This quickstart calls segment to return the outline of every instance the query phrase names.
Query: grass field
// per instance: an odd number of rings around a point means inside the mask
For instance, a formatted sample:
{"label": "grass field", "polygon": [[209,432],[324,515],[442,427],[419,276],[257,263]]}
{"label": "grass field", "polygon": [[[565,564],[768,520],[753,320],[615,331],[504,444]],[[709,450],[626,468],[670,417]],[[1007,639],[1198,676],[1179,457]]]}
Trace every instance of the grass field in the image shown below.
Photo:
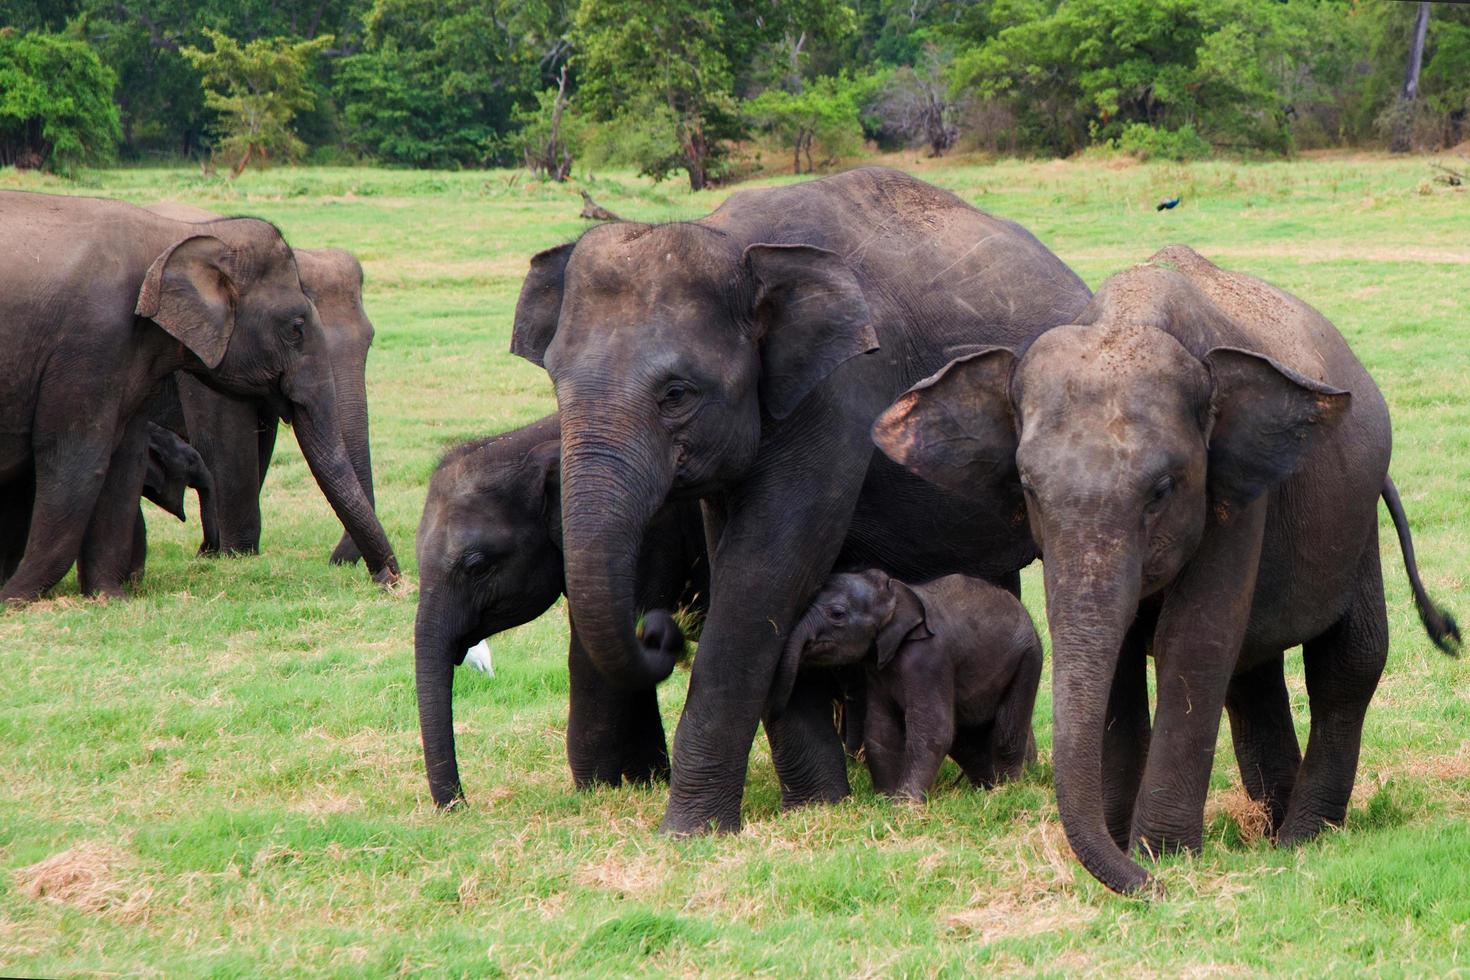
{"label": "grass field", "polygon": [[[1162,866],[1169,897],[1146,905],[1110,897],[1075,864],[1061,830],[1049,781],[1050,699],[1044,682],[1037,718],[1043,763],[1024,781],[990,793],[949,786],[921,809],[882,801],[854,769],[855,798],[837,807],[782,813],[764,740],[754,749],[740,836],[674,842],[655,835],[663,789],[574,793],[564,760],[566,618],[562,607],[496,643],[496,678],[460,671],[455,690],[461,766],[472,806],[447,816],[431,807],[422,770],[411,668],[414,595],[380,593],[361,570],[327,566],[339,529],[287,434],[267,484],[262,557],[211,561],[193,557],[199,530],[151,509],[148,578],[131,602],[83,601],[70,577],[49,600],[0,619],[0,974],[715,974],[968,975],[990,969],[1053,973],[1470,973],[1470,666],[1438,655],[1419,629],[1385,514],[1385,563],[1393,644],[1387,673],[1369,715],[1354,806],[1345,829],[1298,851],[1278,852],[1254,836],[1223,727],[1201,855]],[[921,175],[1031,229],[1091,283],[1182,240],[1223,264],[1266,277],[1318,306],[1340,327],[1383,387],[1397,423],[1394,464],[1431,592],[1470,621],[1470,320],[1470,195],[1427,183],[1424,161],[1350,158],[1263,164],[1130,165],[1110,162],[923,166]],[[176,201],[275,220],[294,244],[348,247],[362,259],[377,339],[368,369],[380,514],[411,582],[414,533],[431,467],[448,444],[535,419],[554,407],[544,372],[507,354],[512,310],[529,255],[579,232],[577,191],[506,174],[276,169],[228,183],[184,170],[105,171],[66,183],[0,170],[0,186]],[[624,217],[661,220],[701,215],[723,197],[613,174],[580,185]],[[680,671],[660,692],[671,733],[689,675]],[[1287,667],[1302,738],[1307,718],[1300,657]],[[1038,571],[1026,572],[1028,602],[1042,624]],[[1177,193],[1183,206],[1157,214],[1152,203]]]}

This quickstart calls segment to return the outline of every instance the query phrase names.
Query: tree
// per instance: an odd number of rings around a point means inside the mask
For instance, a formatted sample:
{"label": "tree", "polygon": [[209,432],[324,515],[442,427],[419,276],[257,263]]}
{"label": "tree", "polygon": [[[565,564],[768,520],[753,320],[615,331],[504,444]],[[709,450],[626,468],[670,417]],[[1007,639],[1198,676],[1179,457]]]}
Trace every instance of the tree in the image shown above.
{"label": "tree", "polygon": [[207,29],[203,33],[214,43],[211,53],[192,47],[181,48],[180,53],[204,75],[206,105],[221,114],[220,130],[222,137],[215,153],[233,161],[231,175],[236,178],[257,155],[266,162],[272,154],[289,160],[298,157],[305,148],[291,126],[296,113],[315,105],[315,94],[307,83],[311,59],[333,41],[330,35],[295,43],[282,38],[256,40],[244,45],[218,31]]}
{"label": "tree", "polygon": [[1430,2],[1419,2],[1406,67],[1403,85],[1395,110],[1394,131],[1390,147],[1391,152],[1401,153],[1408,152],[1411,148],[1413,116],[1419,88],[1419,83],[1430,13]]}
{"label": "tree", "polygon": [[0,163],[66,171],[80,165],[110,161],[121,134],[118,109],[112,98],[116,77],[84,41],[47,33],[20,33],[8,28],[0,30]]}
{"label": "tree", "polygon": [[931,157],[939,157],[958,140],[959,130],[956,120],[960,107],[958,101],[952,97],[946,74],[950,59],[948,53],[930,46],[916,65],[900,67],[890,75],[876,105],[876,112],[885,130],[912,146],[927,146]]}
{"label": "tree", "polygon": [[746,113],[758,129],[776,136],[793,149],[793,173],[802,174],[802,158],[805,153],[807,173],[815,172],[811,151],[814,142],[820,144],[827,155],[822,166],[861,147],[862,131],[859,113],[859,86],[847,79],[825,76],[814,80],[797,93],[770,88],[746,104]]}

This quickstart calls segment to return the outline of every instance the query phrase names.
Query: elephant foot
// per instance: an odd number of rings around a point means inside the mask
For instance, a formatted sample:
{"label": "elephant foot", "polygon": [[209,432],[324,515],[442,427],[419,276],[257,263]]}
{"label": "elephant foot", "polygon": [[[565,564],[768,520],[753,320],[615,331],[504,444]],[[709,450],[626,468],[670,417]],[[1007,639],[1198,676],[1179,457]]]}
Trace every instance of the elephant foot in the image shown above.
{"label": "elephant foot", "polygon": [[680,837],[701,836],[716,833],[737,833],[743,828],[739,808],[739,798],[737,797],[733,806],[714,808],[686,806],[676,806],[672,801],[659,827],[659,832],[665,836]]}
{"label": "elephant foot", "polygon": [[1135,827],[1131,837],[1131,850],[1152,860],[1157,860],[1166,856],[1184,853],[1199,854],[1202,849],[1202,829],[1191,832],[1174,829],[1166,830],[1148,830]]}

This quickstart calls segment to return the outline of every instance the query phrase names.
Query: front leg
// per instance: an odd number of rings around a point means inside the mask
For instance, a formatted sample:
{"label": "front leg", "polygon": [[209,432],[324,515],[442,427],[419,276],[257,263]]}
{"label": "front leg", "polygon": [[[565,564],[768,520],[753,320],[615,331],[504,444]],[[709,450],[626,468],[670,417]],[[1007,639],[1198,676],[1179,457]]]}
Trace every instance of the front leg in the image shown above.
{"label": "front leg", "polygon": [[615,691],[588,658],[573,621],[569,646],[570,695],[566,750],[575,786],[579,789],[618,785],[625,778],[634,783],[645,783],[668,778],[669,762],[665,737],[654,689],[630,692]]}
{"label": "front leg", "polygon": [[904,759],[903,770],[894,794],[900,798],[922,802],[936,780],[943,762],[955,740],[954,690],[952,677],[925,677],[922,687],[905,683],[906,701],[904,708]]}
{"label": "front leg", "polygon": [[839,692],[829,671],[813,671],[798,676],[790,698],[780,716],[773,720],[768,717],[764,721],[781,790],[783,810],[815,802],[835,802],[850,795],[843,744],[834,734],[833,703]]}
{"label": "front leg", "polygon": [[[727,516],[712,563],[711,602],[693,669],[687,702],[675,738],[670,801],[661,829],[675,834],[738,829],[749,752],[789,631],[834,567],[873,451],[866,423],[848,425],[844,431],[830,432],[832,408],[815,405],[784,423],[770,426],[778,431],[764,448],[750,477],[726,495]],[[846,774],[839,743],[835,752],[785,745],[786,736],[838,740],[829,713],[824,735],[815,718],[774,728],[772,750],[782,782],[797,789],[845,786]]]}
{"label": "front leg", "polygon": [[[177,376],[189,441],[203,459],[213,478],[217,531],[212,542],[207,536],[200,548],[200,554],[253,554],[258,552],[261,532],[260,493],[267,460],[262,460],[261,451],[264,440],[257,406],[253,402],[214,391],[192,376],[181,372]],[[273,423],[270,428],[273,441],[275,428]]]}
{"label": "front leg", "polygon": [[904,758],[904,741],[903,722],[897,706],[883,691],[870,684],[867,708],[863,750],[875,791],[884,795],[894,795],[902,778]]}
{"label": "front leg", "polygon": [[1148,757],[1133,821],[1132,843],[1142,851],[1153,856],[1185,849],[1197,851],[1202,847],[1204,808],[1223,706],[1249,620],[1264,528],[1265,500],[1260,500],[1222,526],[1212,517],[1197,552],[1175,582],[1161,610],[1153,645],[1157,676],[1157,705]]}
{"label": "front leg", "polygon": [[104,480],[83,539],[78,560],[78,580],[81,591],[87,595],[122,596],[135,576],[141,578],[144,555],[136,553],[147,548],[137,540],[142,518],[139,504],[147,469],[147,417],[140,413],[128,421],[121,440],[112,454]]}

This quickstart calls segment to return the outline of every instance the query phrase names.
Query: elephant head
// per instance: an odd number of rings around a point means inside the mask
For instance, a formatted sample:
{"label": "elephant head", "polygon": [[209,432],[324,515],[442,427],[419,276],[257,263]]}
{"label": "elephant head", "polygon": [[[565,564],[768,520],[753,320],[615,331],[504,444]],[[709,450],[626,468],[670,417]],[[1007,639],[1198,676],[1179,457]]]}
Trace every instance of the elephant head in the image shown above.
{"label": "elephant head", "polygon": [[536,618],[555,602],[564,589],[560,545],[559,440],[552,424],[524,452],[503,456],[495,452],[494,439],[471,443],[449,452],[432,477],[417,538],[420,587],[415,632],[416,683],[424,753],[434,803],[444,807],[462,797],[452,726],[452,676],[468,648],[482,640]]}
{"label": "elephant head", "polygon": [[623,223],[595,228],[578,241],[535,256],[516,310],[512,351],[546,367],[555,385],[562,425],[562,500],[568,596],[589,656],[612,684],[627,688],[652,686],[672,671],[674,656],[635,631],[634,592],[640,544],[650,521],[669,495],[699,496],[730,484],[752,468],[764,426],[780,424],[844,360],[878,347],[863,293],[851,269],[834,253],[807,245],[742,244],[716,229],[693,223],[650,226]]}
{"label": "elephant head", "polygon": [[805,667],[832,668],[849,666],[867,662],[878,670],[886,669],[902,644],[910,640],[932,636],[927,625],[927,611],[919,595],[907,585],[875,569],[857,573],[841,573],[831,577],[796,624],[783,651],[768,706],[773,717],[778,716],[787,703],[799,671]]}
{"label": "elephant head", "polygon": [[361,549],[377,582],[395,582],[399,574],[392,549],[354,470],[339,425],[335,380],[328,345],[317,309],[303,291],[294,254],[274,226],[256,219],[234,218],[213,222],[167,248],[154,259],[144,278],[137,299],[136,314],[154,322],[195,356],[185,368],[221,390],[267,401],[293,425],[305,457],[326,498]]}
{"label": "elephant head", "polygon": [[[1094,323],[1057,327],[1040,336],[1019,361],[1010,350],[990,349],[959,358],[903,395],[874,425],[875,443],[896,462],[942,486],[957,488],[983,480],[1020,479],[1033,536],[1043,557],[1047,607],[1054,658],[1054,758],[1058,805],[1069,841],[1082,864],[1107,887],[1126,893],[1145,887],[1149,876],[1113,843],[1105,822],[1102,785],[1102,744],[1109,694],[1123,641],[1141,599],[1164,589],[1188,562],[1210,521],[1222,522],[1292,475],[1348,409],[1349,395],[1247,350],[1198,343],[1231,327],[1210,328],[1222,314],[1206,303],[1194,302],[1173,271],[1148,269],[1099,293],[1091,309],[1103,311]],[[1177,301],[1139,305],[1128,300],[1150,293]]]}

